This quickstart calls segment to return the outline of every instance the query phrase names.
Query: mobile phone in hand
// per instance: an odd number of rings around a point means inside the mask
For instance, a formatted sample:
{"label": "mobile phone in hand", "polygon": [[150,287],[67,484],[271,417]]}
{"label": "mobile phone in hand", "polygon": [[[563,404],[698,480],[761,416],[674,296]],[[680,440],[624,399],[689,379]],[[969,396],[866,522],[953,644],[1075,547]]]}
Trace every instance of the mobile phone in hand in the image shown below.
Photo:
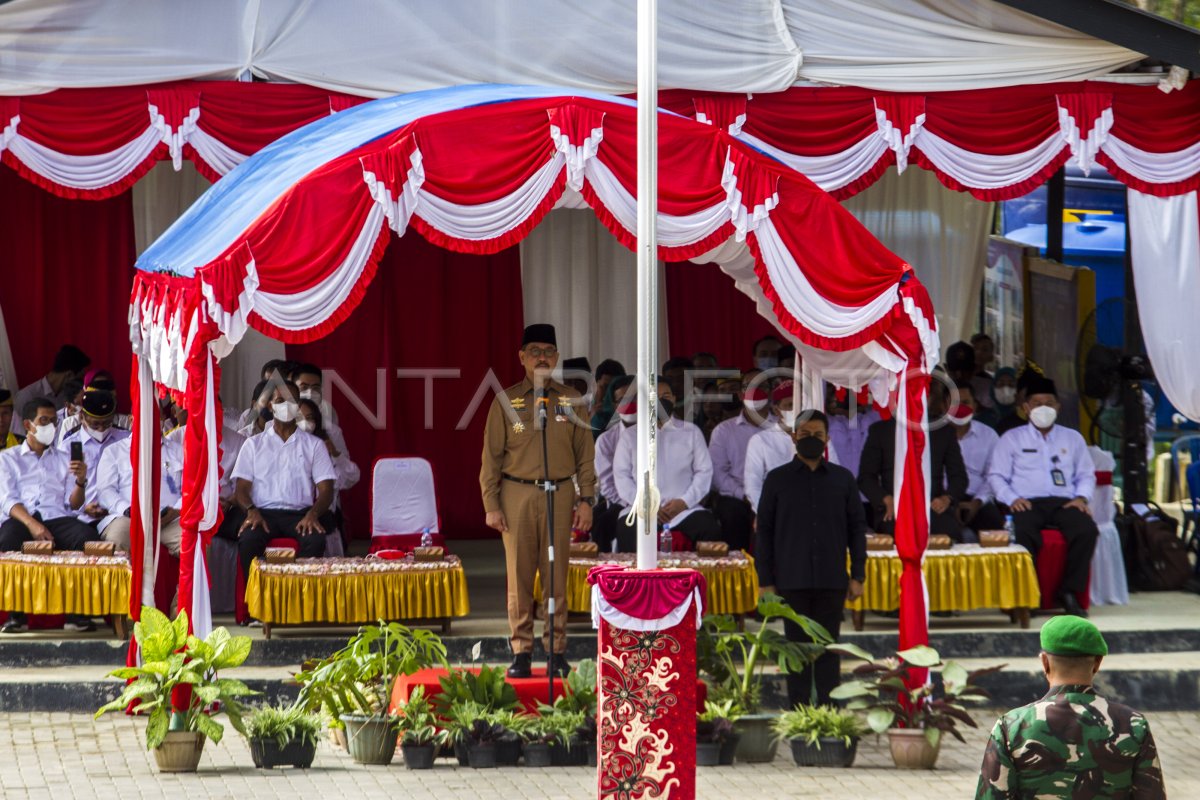
{"label": "mobile phone in hand", "polygon": [[73,461],[83,461],[84,458],[83,453],[83,444],[79,441],[73,441],[70,445],[70,459]]}

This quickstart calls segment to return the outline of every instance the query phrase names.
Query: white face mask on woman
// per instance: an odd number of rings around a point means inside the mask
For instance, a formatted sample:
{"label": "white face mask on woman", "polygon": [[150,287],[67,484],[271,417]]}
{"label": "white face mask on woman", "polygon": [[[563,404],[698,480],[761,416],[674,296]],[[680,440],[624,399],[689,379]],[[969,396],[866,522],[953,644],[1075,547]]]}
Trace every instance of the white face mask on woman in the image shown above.
{"label": "white face mask on woman", "polygon": [[308,433],[314,433],[316,429],[316,425],[315,421],[304,419],[302,419],[297,422],[298,429]]}
{"label": "white face mask on woman", "polygon": [[1016,388],[1007,386],[1005,387],[995,387],[994,392],[995,400],[1002,405],[1012,405],[1016,399]]}
{"label": "white face mask on woman", "polygon": [[1029,411],[1029,420],[1039,429],[1046,430],[1052,427],[1056,420],[1057,414],[1057,410],[1051,406],[1039,406]]}

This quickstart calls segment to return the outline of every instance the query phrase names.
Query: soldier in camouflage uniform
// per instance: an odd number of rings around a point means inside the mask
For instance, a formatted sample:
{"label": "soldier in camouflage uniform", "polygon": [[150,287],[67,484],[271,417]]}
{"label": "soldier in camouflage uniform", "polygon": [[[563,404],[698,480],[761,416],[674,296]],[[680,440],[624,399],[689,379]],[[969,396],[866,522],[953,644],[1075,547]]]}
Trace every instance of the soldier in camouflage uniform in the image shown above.
{"label": "soldier in camouflage uniform", "polygon": [[1075,800],[1157,800],[1167,797],[1154,740],[1145,716],[1129,707],[1098,696],[1091,682],[1108,650],[1099,630],[1085,619],[1067,615],[1049,620],[1041,630],[1042,664],[1051,688],[1043,699],[1005,714],[994,726],[984,754],[976,800],[1011,800],[1041,798],[1069,798]]}

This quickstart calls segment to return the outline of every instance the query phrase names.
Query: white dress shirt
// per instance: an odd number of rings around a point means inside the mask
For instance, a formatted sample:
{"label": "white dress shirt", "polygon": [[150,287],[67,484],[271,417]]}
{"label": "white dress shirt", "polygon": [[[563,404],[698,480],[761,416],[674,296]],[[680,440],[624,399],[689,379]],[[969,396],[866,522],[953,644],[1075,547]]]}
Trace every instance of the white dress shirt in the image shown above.
{"label": "white dress shirt", "polygon": [[[105,450],[101,456],[98,469],[98,481],[95,488],[95,500],[110,513],[98,524],[98,531],[103,532],[111,522],[123,516],[132,505],[133,473],[131,454],[132,438],[125,438]],[[159,510],[174,508],[178,510],[182,505],[176,482],[171,480],[164,452],[163,463],[160,473],[160,485]],[[165,440],[163,444],[164,451],[167,447]]]}
{"label": "white dress shirt", "polygon": [[313,435],[297,429],[285,441],[275,432],[275,424],[270,424],[263,433],[246,440],[237,458],[233,473],[234,479],[252,481],[251,502],[261,509],[290,510],[302,510],[311,507],[316,496],[316,484],[326,480],[336,482],[337,474],[324,442]]}
{"label": "white dress shirt", "polygon": [[[233,475],[234,467],[246,438],[237,431],[225,426],[222,430],[220,464],[221,476],[219,484],[219,499],[227,502],[232,498],[236,487]],[[173,430],[164,437],[162,471],[167,474],[176,491],[181,492],[182,482],[184,443],[186,424]]]}
{"label": "white dress shirt", "polygon": [[74,515],[68,500],[77,480],[69,471],[70,457],[48,446],[40,457],[30,448],[27,440],[20,445],[0,451],[0,524],[8,520],[13,506],[20,503],[30,515],[39,513],[44,521]]}
{"label": "white dress shirt", "polygon": [[[707,446],[701,431],[694,423],[671,418],[658,430],[657,445],[657,482],[663,502],[674,499],[681,499],[687,507],[668,522],[672,527],[700,508],[701,502],[711,489],[713,469]],[[637,493],[636,458],[637,426],[633,425],[620,436],[614,458],[614,480],[620,500],[626,512],[633,506]]]}
{"label": "white dress shirt", "polygon": [[738,499],[745,497],[744,476],[747,447],[752,438],[761,432],[777,428],[777,420],[771,416],[758,423],[748,420],[744,411],[718,424],[712,431],[709,451],[714,470],[713,479],[714,488],[722,495]]}
{"label": "white dress shirt", "polygon": [[360,469],[349,455],[343,432],[337,424],[324,422],[325,431],[334,447],[340,455],[332,460],[337,475],[335,487],[338,491],[350,489],[359,482],[361,475]]}
{"label": "white dress shirt", "polygon": [[[103,452],[131,436],[131,432],[110,427],[103,441],[96,441],[82,426],[62,437],[55,448],[69,457],[72,442],[82,442],[83,457],[87,472],[84,506],[96,501],[97,487],[100,481],[100,463]],[[93,522],[94,518],[85,513],[82,506],[76,514],[77,518],[88,523]]]}
{"label": "white dress shirt", "polygon": [[614,475],[614,460],[617,446],[626,427],[624,423],[618,419],[616,423],[600,434],[595,443],[595,450],[594,463],[600,493],[610,504],[619,505],[621,501],[616,485]]}
{"label": "white dress shirt", "polygon": [[[1028,500],[1041,497],[1091,498],[1095,487],[1095,469],[1084,439],[1078,432],[1055,424],[1045,436],[1031,422],[1003,434],[994,448],[988,470],[989,485],[996,500],[1007,505],[1020,498]],[[1056,486],[1051,474],[1055,469],[1062,470],[1064,485]]]}
{"label": "white dress shirt", "polygon": [[968,493],[971,497],[987,502],[993,499],[987,473],[991,455],[1000,437],[990,426],[971,420],[968,432],[958,440],[961,453],[969,478]]}
{"label": "white dress shirt", "polygon": [[[766,477],[770,471],[791,461],[796,455],[795,443],[790,434],[777,423],[772,428],[763,431],[751,438],[747,448],[743,480],[747,499],[756,513]],[[830,463],[841,465],[838,459],[838,453],[833,442],[829,440],[826,447],[826,460]]]}

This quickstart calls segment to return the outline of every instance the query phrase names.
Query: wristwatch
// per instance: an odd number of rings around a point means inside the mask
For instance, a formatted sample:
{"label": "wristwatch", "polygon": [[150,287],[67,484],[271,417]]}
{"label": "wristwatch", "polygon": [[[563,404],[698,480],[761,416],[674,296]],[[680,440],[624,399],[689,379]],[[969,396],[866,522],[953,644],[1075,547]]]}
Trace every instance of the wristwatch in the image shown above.
{"label": "wristwatch", "polygon": [[582,496],[578,498],[580,502],[585,503],[594,508],[595,502],[595,498],[591,496]]}

